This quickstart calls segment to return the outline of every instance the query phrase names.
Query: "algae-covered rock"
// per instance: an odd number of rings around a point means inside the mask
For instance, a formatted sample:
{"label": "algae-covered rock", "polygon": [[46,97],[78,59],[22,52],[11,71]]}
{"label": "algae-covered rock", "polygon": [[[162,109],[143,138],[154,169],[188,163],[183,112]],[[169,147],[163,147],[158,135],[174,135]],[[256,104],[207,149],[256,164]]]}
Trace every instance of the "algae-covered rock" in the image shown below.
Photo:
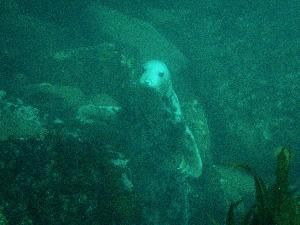
{"label": "algae-covered rock", "polygon": [[12,140],[0,141],[0,177],[1,181],[0,192],[1,203],[0,208],[0,224],[22,224],[26,225],[35,224],[64,224],[75,225],[79,223],[84,225],[91,224],[143,224],[139,221],[139,201],[130,182],[127,166],[122,167],[114,165],[112,160],[122,159],[126,161],[126,156],[120,157],[116,151],[116,146],[110,143],[110,139],[100,136],[87,142],[83,138],[65,134],[49,134],[42,140],[31,139],[27,140]]}
{"label": "algae-covered rock", "polygon": [[108,143],[109,145],[117,142],[122,139],[124,134],[122,134],[120,127],[123,121],[121,121],[119,117],[122,110],[121,105],[114,99],[110,96],[105,94],[100,94],[95,96],[91,96],[87,101],[78,108],[74,115],[74,120],[81,131],[84,135],[85,138],[96,139],[105,137],[105,139],[109,140]]}
{"label": "algae-covered rock", "polygon": [[107,37],[116,42],[125,45],[135,47],[139,53],[143,62],[153,59],[158,59],[163,61],[169,65],[171,72],[176,73],[186,67],[188,61],[181,51],[179,50],[161,34],[149,23],[145,21],[126,15],[120,12],[104,6],[97,2],[89,6],[85,13],[86,21],[87,25],[92,32],[96,40],[102,37]]}
{"label": "algae-covered rock", "polygon": [[106,94],[86,95],[78,88],[70,86],[56,85],[48,83],[37,84],[28,86],[27,97],[29,101],[48,115],[48,119],[52,119],[54,123],[75,121],[82,125],[91,125],[94,127],[98,126],[98,129],[103,129],[109,124],[116,123],[117,116],[121,109],[120,104],[110,96]]}
{"label": "algae-covered rock", "polygon": [[7,15],[9,14],[14,15],[19,12],[19,8],[17,2],[14,0],[0,0],[0,15],[5,14],[3,15]]}
{"label": "algae-covered rock", "polygon": [[[37,72],[39,63],[46,63],[47,57],[48,54],[58,49],[67,44],[66,37],[68,35],[68,31],[56,25],[25,15],[0,15],[0,25],[1,31],[0,36],[3,41],[0,43],[1,49],[0,51],[2,55],[12,63],[14,63],[20,66],[20,68],[31,70]],[[28,65],[34,66],[34,68],[27,68]]]}
{"label": "algae-covered rock", "polygon": [[113,120],[115,120],[117,116],[118,112],[120,112],[121,108],[120,106],[116,105],[108,105],[102,104],[98,103],[100,104],[90,104],[81,106],[78,110],[76,119],[77,118],[82,124],[92,124],[98,122],[105,122]]}
{"label": "algae-covered rock", "polygon": [[226,200],[228,204],[229,203],[237,201],[243,197],[248,197],[249,200],[249,198],[255,190],[254,185],[252,178],[241,172],[224,166],[216,165],[215,168],[217,174],[219,178],[219,186],[220,186]]}
{"label": "algae-covered rock", "polygon": [[[17,14],[10,14],[4,13],[3,16],[0,12],[0,39],[2,40],[0,43],[0,58],[1,62],[0,77],[0,88],[5,89],[11,93],[17,93],[30,83],[43,82],[48,81],[48,78],[53,78],[54,72],[57,68],[54,61],[49,56],[54,52],[64,47],[65,48],[70,45],[70,44],[73,39],[70,38],[69,33],[66,29],[48,22],[39,20],[33,17],[16,13]],[[2,2],[12,2],[10,0]]]}
{"label": "algae-covered rock", "polygon": [[158,27],[159,27],[167,33],[170,32],[176,35],[176,36],[182,34],[183,31],[187,31],[189,29],[186,25],[191,21],[192,11],[191,9],[186,8],[182,7],[170,9],[170,8],[166,9],[162,8],[147,7],[145,10],[145,13],[148,19]]}
{"label": "algae-covered rock", "polygon": [[71,121],[75,118],[75,113],[80,106],[84,104],[87,100],[86,96],[78,87],[59,85],[45,82],[29,85],[24,88],[25,92],[23,96],[24,101],[32,105],[40,110],[43,114],[47,115],[47,122],[54,123],[56,124]]}
{"label": "algae-covered rock", "polygon": [[83,92],[78,88],[70,86],[57,85],[49,83],[41,83],[39,84],[31,85],[27,87],[28,91],[28,97],[33,98],[34,98],[35,102],[35,104],[42,104],[46,105],[50,103],[46,99],[50,99],[57,100],[62,106],[60,107],[72,109],[77,108],[82,104],[83,104],[86,98]]}
{"label": "algae-covered rock", "polygon": [[9,138],[15,139],[22,138],[43,138],[46,132],[39,114],[39,110],[29,105],[25,105],[20,99],[15,102],[10,102],[3,97],[0,101],[0,141],[6,140]]}
{"label": "algae-covered rock", "polygon": [[[219,90],[215,92],[214,101],[219,102],[218,111],[222,114],[223,130],[220,129],[215,132],[220,136],[215,140],[225,146],[231,146],[225,149],[226,153],[219,158],[235,161],[237,160],[246,162],[250,167],[259,167],[259,171],[267,174],[274,163],[273,153],[270,149],[270,146],[275,147],[284,143],[289,143],[293,146],[299,146],[298,135],[300,131],[300,127],[298,122],[300,118],[298,111],[297,104],[300,100],[299,72],[281,75],[273,81],[263,77],[255,79],[249,75],[242,77],[230,78],[228,82],[218,81]],[[270,159],[270,163],[265,163],[266,158]],[[243,86],[243,88],[236,87],[237,84]],[[225,139],[222,135],[225,135]]]}
{"label": "algae-covered rock", "polygon": [[114,44],[108,43],[103,43],[96,46],[83,47],[57,51],[51,55],[51,60],[54,60],[56,68],[50,79],[51,83],[58,83],[65,86],[72,86],[77,87],[84,91],[85,93],[93,95],[101,93],[106,93],[115,98],[119,99],[124,97],[124,88],[129,80],[131,80],[134,72],[134,57],[128,56],[127,52],[122,50]]}
{"label": "algae-covered rock", "polygon": [[28,0],[26,1],[18,1],[21,9],[24,13],[29,14],[35,17],[39,18],[59,24],[65,23],[70,21],[76,19],[81,12],[89,2],[93,0],[80,1],[82,0],[61,0],[57,1],[53,0]]}

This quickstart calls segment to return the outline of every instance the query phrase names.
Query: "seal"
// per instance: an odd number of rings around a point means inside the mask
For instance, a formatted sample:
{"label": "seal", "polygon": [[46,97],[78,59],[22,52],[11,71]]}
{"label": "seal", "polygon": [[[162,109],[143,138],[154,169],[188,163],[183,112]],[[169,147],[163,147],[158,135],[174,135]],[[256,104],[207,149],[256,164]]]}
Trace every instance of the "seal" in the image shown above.
{"label": "seal", "polygon": [[[149,90],[152,94],[156,95],[156,103],[160,102],[157,110],[160,110],[166,112],[168,121],[175,125],[175,129],[179,129],[182,134],[181,137],[182,151],[182,158],[180,164],[178,165],[178,169],[182,173],[188,176],[195,177],[201,176],[202,172],[202,160],[193,134],[191,130],[188,126],[184,119],[179,100],[173,88],[170,72],[167,66],[164,62],[157,60],[150,60],[143,65],[143,71],[142,75],[139,80],[140,85],[145,88]],[[154,102],[152,105],[155,106]]]}
{"label": "seal", "polygon": [[202,161],[193,134],[185,121],[179,100],[173,88],[170,71],[164,62],[157,60],[150,60],[143,65],[143,71],[140,77],[137,81],[132,94],[128,95],[131,100],[130,111],[126,111],[126,115],[129,119],[125,127],[129,128],[126,134],[126,138],[130,151],[130,164],[132,171],[135,171],[132,177],[132,183],[135,191],[141,196],[142,205],[142,218],[143,222],[138,224],[149,225],[188,225],[190,212],[189,201],[190,186],[187,177],[200,177],[202,170]]}

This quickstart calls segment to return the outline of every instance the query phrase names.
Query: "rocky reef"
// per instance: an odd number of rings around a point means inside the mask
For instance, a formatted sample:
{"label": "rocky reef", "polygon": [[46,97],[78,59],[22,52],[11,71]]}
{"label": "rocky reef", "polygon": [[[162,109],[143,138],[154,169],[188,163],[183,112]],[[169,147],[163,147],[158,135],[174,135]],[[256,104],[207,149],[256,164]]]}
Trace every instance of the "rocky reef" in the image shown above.
{"label": "rocky reef", "polygon": [[[182,225],[168,209],[185,214],[185,223],[191,225],[206,225],[225,220],[227,212],[227,224],[237,224],[245,213],[250,216],[247,224],[276,224],[298,223],[299,206],[290,191],[295,192],[299,176],[299,115],[298,111],[299,93],[298,39],[295,1],[286,2],[270,1],[192,1],[191,5],[184,1],[138,1],[106,1],[0,0],[0,179],[0,225],[69,224],[141,225],[148,221],[157,221],[157,215],[144,213],[151,205],[149,199],[156,199],[162,212],[169,212],[165,216]],[[161,113],[156,101],[146,101],[137,89],[137,83],[142,72],[142,64],[149,59],[162,60],[170,67],[174,89],[180,101],[185,124],[192,132],[203,161],[203,172],[200,178],[182,176],[178,169],[182,159],[180,132],[166,120],[169,113]],[[288,148],[282,148],[277,159],[276,183],[269,186],[272,176],[271,169],[276,163],[272,148],[289,142],[294,154],[293,158]],[[148,120],[150,110],[158,110],[158,119]],[[228,162],[240,162],[237,170],[227,166]],[[287,188],[287,167],[291,167],[291,177]]]}

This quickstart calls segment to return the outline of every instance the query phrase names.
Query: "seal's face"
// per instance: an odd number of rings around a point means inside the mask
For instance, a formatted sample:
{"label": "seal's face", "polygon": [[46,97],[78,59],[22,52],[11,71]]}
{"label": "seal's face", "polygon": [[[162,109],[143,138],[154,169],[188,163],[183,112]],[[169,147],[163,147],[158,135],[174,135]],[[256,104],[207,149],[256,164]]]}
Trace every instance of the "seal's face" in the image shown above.
{"label": "seal's face", "polygon": [[139,81],[140,84],[144,87],[152,89],[156,92],[163,96],[168,95],[170,91],[171,89],[172,91],[172,85],[171,80],[170,73],[167,67],[163,62],[156,60],[153,60],[146,62],[143,66],[144,71]]}

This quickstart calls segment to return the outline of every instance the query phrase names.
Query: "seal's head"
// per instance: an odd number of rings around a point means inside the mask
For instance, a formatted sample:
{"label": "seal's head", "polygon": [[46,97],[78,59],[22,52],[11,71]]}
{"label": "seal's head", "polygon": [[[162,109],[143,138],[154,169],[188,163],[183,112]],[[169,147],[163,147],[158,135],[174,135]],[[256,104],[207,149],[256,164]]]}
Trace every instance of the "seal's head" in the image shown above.
{"label": "seal's head", "polygon": [[171,80],[170,73],[165,63],[162,62],[158,60],[151,60],[147,62],[143,65],[143,67],[144,71],[139,81],[140,84],[144,87],[152,89],[156,92],[163,96],[169,95],[169,94],[172,90],[172,84]]}

